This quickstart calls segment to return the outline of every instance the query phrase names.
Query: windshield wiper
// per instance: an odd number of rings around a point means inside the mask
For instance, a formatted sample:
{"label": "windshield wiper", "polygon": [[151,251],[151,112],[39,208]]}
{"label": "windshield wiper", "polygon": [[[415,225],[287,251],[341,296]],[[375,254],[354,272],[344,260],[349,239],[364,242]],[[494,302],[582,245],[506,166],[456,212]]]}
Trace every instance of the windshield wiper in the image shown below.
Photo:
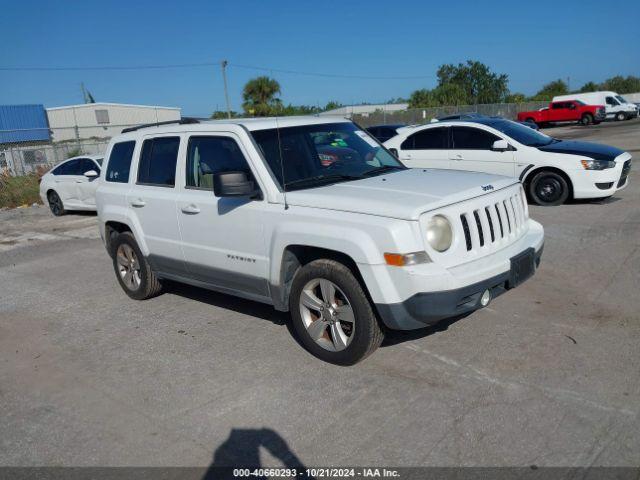
{"label": "windshield wiper", "polygon": [[291,181],[285,183],[285,187],[288,188],[294,186],[300,187],[301,186],[311,186],[326,183],[333,183],[342,180],[357,180],[362,178],[361,176],[357,176],[342,174],[333,174],[329,175],[320,175],[312,177],[309,177]]}
{"label": "windshield wiper", "polygon": [[403,167],[395,165],[385,165],[380,167],[372,169],[367,171],[362,174],[363,177],[368,177],[374,175],[381,174],[385,172],[387,172],[391,170],[406,170]]}

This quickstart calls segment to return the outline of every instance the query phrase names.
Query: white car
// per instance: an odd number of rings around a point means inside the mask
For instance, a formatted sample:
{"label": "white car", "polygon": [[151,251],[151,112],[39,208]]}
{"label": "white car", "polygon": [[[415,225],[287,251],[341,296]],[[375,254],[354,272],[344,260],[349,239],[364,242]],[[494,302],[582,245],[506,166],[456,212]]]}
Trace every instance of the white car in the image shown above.
{"label": "white car", "polygon": [[368,134],[348,120],[317,117],[286,117],[181,123],[131,129],[112,139],[107,149],[97,200],[100,233],[112,258],[116,279],[129,297],[140,300],[159,294],[166,278],[273,305],[277,310],[290,312],[295,330],[308,350],[324,360],[340,364],[354,364],[380,346],[386,328],[415,329],[486,306],[494,298],[533,275],[540,261],[544,238],[542,226],[529,218],[523,191],[517,179],[478,173],[407,169]]}
{"label": "white car", "polygon": [[43,203],[48,204],[54,216],[60,216],[71,210],[96,211],[95,194],[99,181],[103,156],[86,155],[84,156],[74,157],[62,162],[53,168],[41,178],[40,187],[40,196]]}
{"label": "white car", "polygon": [[412,168],[436,168],[485,172],[518,178],[522,182],[529,197],[535,203],[548,206],[562,204],[568,199],[604,198],[627,186],[631,162],[630,154],[614,147],[585,142],[559,140],[518,123],[498,117],[479,117],[465,121],[450,121],[400,128],[397,135],[383,144],[405,164]]}

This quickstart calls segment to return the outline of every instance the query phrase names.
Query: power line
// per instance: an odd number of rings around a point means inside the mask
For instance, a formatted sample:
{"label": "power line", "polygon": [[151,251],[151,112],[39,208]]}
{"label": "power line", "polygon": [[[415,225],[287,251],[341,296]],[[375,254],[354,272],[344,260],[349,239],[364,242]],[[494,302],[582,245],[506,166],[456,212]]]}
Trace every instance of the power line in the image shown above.
{"label": "power line", "polygon": [[[145,70],[173,69],[194,68],[219,66],[222,62],[216,62],[187,63],[179,64],[149,65],[122,65],[100,66],[0,66],[0,71],[110,71]],[[402,76],[374,76],[341,74],[303,71],[265,67],[232,63],[228,61],[227,66],[243,69],[298,75],[331,78],[337,78],[367,80],[399,80],[422,79],[430,79],[435,78],[434,75]]]}
{"label": "power line", "polygon": [[10,67],[0,66],[0,71],[88,71],[131,70],[143,70],[166,69],[182,68],[205,67],[219,65],[219,62],[205,62],[201,63],[176,64],[156,65],[119,66],[90,66],[82,67],[76,66],[54,67],[44,67],[40,66],[24,67]]}
{"label": "power line", "polygon": [[405,76],[372,76],[358,75],[336,74],[328,73],[308,72],[273,68],[229,63],[229,66],[246,69],[280,73],[323,77],[370,80],[396,80],[419,79],[435,78],[435,75]]}

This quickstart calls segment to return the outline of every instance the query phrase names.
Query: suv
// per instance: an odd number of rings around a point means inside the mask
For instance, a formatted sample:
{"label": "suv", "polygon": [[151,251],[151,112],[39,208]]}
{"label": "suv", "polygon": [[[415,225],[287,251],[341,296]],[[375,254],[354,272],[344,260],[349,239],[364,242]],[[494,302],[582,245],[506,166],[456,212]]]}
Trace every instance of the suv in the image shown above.
{"label": "suv", "polygon": [[[534,274],[543,248],[543,227],[529,218],[524,192],[516,179],[480,173],[406,168],[371,136],[349,121],[314,117],[288,117],[180,123],[130,129],[110,141],[97,197],[100,232],[112,260],[117,280],[128,296],[141,300],[157,295],[165,278],[273,305],[278,311],[290,311],[294,328],[305,347],[320,359],[339,364],[354,364],[379,347],[386,329],[416,329],[487,306],[491,300]],[[329,139],[346,152],[330,162],[324,162],[320,153]]]}

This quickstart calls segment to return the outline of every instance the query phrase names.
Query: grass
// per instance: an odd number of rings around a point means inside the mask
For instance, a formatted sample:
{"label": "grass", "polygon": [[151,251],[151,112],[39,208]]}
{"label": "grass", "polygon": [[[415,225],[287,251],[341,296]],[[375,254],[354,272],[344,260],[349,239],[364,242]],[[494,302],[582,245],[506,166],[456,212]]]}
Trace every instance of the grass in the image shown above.
{"label": "grass", "polygon": [[42,203],[39,194],[39,181],[40,175],[35,173],[23,176],[9,176],[0,172],[0,208],[14,208],[19,206],[28,205],[35,203]]}

